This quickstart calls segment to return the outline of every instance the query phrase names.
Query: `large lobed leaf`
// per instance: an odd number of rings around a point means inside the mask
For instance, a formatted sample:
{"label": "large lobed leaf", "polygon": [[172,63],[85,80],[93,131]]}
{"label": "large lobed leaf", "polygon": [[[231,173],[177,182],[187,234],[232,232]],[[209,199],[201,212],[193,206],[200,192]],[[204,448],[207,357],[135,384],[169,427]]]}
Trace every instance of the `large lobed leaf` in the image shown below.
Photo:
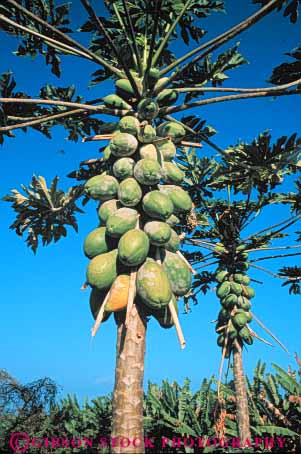
{"label": "large lobed leaf", "polygon": [[47,245],[53,241],[56,242],[67,235],[67,230],[65,226],[72,226],[76,232],[78,227],[75,214],[84,212],[76,205],[77,199],[82,196],[83,190],[82,186],[76,186],[71,188],[66,192],[57,188],[59,178],[55,177],[48,188],[45,178],[41,176],[37,177],[33,176],[32,180],[28,187],[21,185],[23,192],[13,189],[10,194],[3,197],[4,201],[11,203],[12,207],[16,214],[16,219],[10,227],[21,237],[27,232],[26,243],[35,253],[41,240],[43,245]]}

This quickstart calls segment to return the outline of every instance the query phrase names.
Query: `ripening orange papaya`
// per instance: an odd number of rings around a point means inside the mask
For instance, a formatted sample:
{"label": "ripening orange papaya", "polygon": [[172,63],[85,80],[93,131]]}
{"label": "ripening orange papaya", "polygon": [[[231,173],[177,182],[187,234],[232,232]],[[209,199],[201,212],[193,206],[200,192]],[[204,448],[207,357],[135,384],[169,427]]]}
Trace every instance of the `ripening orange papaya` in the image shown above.
{"label": "ripening orange papaya", "polygon": [[122,274],[117,277],[112,285],[108,299],[105,307],[106,311],[114,312],[122,310],[127,306],[129,289],[130,281],[130,275]]}

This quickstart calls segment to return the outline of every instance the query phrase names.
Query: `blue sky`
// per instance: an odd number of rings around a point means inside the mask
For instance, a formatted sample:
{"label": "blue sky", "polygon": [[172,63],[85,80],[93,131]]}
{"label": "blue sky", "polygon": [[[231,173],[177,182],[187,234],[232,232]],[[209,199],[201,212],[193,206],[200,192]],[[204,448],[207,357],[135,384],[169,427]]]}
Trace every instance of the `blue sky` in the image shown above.
{"label": "blue sky", "polygon": [[[1,275],[0,366],[22,381],[27,382],[46,376],[53,378],[62,388],[62,393],[77,393],[80,399],[87,395],[91,397],[112,391],[114,379],[116,330],[113,319],[102,325],[92,346],[90,342],[90,329],[93,322],[89,308],[89,292],[79,291],[84,280],[87,261],[82,252],[82,244],[87,233],[98,225],[94,203],[87,204],[85,215],[79,216],[79,233],[70,230],[67,238],[54,245],[39,249],[35,257],[21,239],[8,229],[15,216],[7,203],[0,202],[1,238]],[[220,308],[213,291],[206,296],[200,296],[198,304],[189,315],[182,315],[181,320],[188,347],[181,352],[174,330],[162,330],[154,319],[148,326],[145,380],[159,382],[165,378],[182,382],[185,376],[189,376],[195,388],[204,376],[217,375],[221,351],[216,345],[216,335],[212,321]],[[59,184],[66,190],[73,182],[64,176],[77,167],[79,161],[97,156],[98,145],[67,142],[63,129],[55,128],[51,142],[33,130],[26,134],[18,130],[15,140],[7,140],[0,151],[0,196],[23,183],[28,184],[33,174],[45,176],[48,181],[58,174],[62,177]],[[300,99],[295,97],[283,97],[276,100],[270,98],[207,106],[195,112],[219,130],[215,140],[222,147],[241,139],[249,141],[261,131],[269,129],[274,137],[300,132]],[[274,13],[232,42],[240,40],[242,53],[250,63],[231,73],[230,86],[253,87],[265,86],[273,68],[287,58],[282,55],[300,43],[300,27],[292,25],[278,13]],[[96,69],[93,64],[73,57],[65,58],[63,64],[63,76],[59,82],[39,58],[35,61],[14,57],[15,41],[1,33],[0,50],[2,55],[0,72],[13,71],[19,87],[34,95],[38,94],[38,88],[47,82],[63,86],[76,84],[78,91],[88,99],[108,94],[109,83],[88,90],[89,74]],[[289,296],[276,279],[254,272],[252,277],[266,280],[264,286],[256,286],[257,297],[254,301],[254,311],[285,343],[291,352],[300,351],[300,296]],[[213,37],[256,10],[249,0],[239,2],[226,0],[228,15],[221,14],[213,16],[205,23],[209,30],[207,37]],[[250,374],[259,358],[268,363],[275,362],[286,368],[289,363],[294,367],[293,355],[289,356],[277,347],[271,348],[257,341],[245,354],[245,369]],[[279,210],[267,213],[258,223],[258,227],[282,219],[283,212]],[[78,2],[74,0],[73,13],[77,27],[86,17]],[[202,154],[210,151],[204,146]]]}

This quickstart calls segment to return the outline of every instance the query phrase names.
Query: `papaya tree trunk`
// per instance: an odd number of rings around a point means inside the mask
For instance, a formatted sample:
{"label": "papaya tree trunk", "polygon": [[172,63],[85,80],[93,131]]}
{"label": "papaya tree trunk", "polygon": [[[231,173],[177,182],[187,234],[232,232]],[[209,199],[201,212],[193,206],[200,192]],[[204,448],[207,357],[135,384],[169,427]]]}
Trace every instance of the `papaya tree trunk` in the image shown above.
{"label": "papaya tree trunk", "polygon": [[234,373],[234,379],[236,398],[236,413],[238,429],[240,441],[242,446],[244,446],[246,439],[251,439],[250,428],[249,412],[248,405],[248,401],[243,368],[242,353],[242,349],[234,347],[233,353]]}
{"label": "papaya tree trunk", "polygon": [[114,454],[121,453],[144,453],[143,440],[143,387],[144,365],[146,326],[146,319],[134,304],[131,311],[127,328],[126,329],[124,319],[118,323],[115,380],[115,384],[113,396],[113,420],[111,437],[116,439],[116,441],[112,440],[112,451]]}

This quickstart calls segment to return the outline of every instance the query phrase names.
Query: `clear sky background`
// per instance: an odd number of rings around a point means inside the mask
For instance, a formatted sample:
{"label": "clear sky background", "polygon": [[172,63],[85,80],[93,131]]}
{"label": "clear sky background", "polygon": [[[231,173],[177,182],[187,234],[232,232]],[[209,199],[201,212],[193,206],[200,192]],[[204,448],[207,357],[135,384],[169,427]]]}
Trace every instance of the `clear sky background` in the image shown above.
{"label": "clear sky background", "polygon": [[[111,391],[114,383],[116,329],[113,317],[101,327],[91,348],[90,331],[93,321],[89,308],[89,291],[81,292],[80,288],[85,279],[87,261],[82,252],[83,241],[88,232],[97,226],[95,205],[92,201],[79,218],[79,233],[70,230],[67,238],[54,245],[39,249],[35,257],[21,238],[8,228],[15,216],[7,203],[0,202],[1,234],[0,238],[1,272],[0,366],[24,383],[48,375],[62,387],[62,395],[75,392],[81,400],[86,395],[91,398]],[[180,350],[174,329],[164,331],[153,319],[148,326],[145,372],[145,385],[148,380],[159,382],[165,378],[182,382],[185,376],[189,376],[195,389],[203,378],[218,373],[221,351],[217,346],[214,325],[209,322],[215,318],[220,306],[213,291],[205,296],[200,296],[199,303],[190,314],[180,316],[187,343],[185,351]],[[49,181],[58,173],[61,177],[60,184],[65,190],[74,183],[64,175],[78,167],[79,161],[97,156],[98,145],[67,142],[63,128],[53,129],[53,140],[49,140],[37,132],[31,131],[26,134],[17,130],[15,140],[7,139],[0,151],[0,197],[23,183],[28,184],[33,174],[42,175]],[[269,129],[275,138],[297,132],[300,136],[300,97],[283,97],[276,100],[270,98],[207,106],[194,112],[214,126],[218,131],[215,140],[222,148],[239,140],[250,141],[261,131]],[[287,289],[281,287],[281,282],[262,273],[252,272],[252,277],[265,280],[265,285],[256,285],[257,296],[254,302],[254,311],[287,346],[291,353],[290,357],[278,347],[271,348],[257,341],[244,355],[245,370],[250,375],[259,357],[266,363],[276,362],[285,369],[289,363],[294,368],[293,352],[300,351],[300,296],[289,296]],[[228,86],[252,87],[265,86],[273,67],[290,58],[283,55],[301,42],[300,24],[293,25],[279,13],[273,13],[231,43],[241,40],[241,53],[251,63],[232,72]],[[62,65],[63,75],[59,82],[38,57],[34,62],[12,55],[16,42],[2,33],[0,43],[0,73],[13,70],[18,86],[34,96],[38,94],[38,88],[48,82],[62,86],[76,84],[78,93],[89,99],[108,94],[109,83],[88,90],[89,74],[97,69],[90,62],[72,57],[65,57]],[[248,0],[239,1],[229,0],[225,2],[229,14],[212,15],[206,22],[208,40],[258,9]],[[258,228],[284,218],[286,213],[278,209],[263,216],[257,224]],[[86,15],[78,0],[73,2],[74,30],[85,20]],[[298,264],[298,257],[293,260],[286,260],[285,264]],[[272,266],[279,267],[283,264],[279,261]],[[253,328],[262,334],[253,321]],[[179,53],[185,51],[184,46],[178,49]],[[204,146],[202,154],[210,151]]]}

